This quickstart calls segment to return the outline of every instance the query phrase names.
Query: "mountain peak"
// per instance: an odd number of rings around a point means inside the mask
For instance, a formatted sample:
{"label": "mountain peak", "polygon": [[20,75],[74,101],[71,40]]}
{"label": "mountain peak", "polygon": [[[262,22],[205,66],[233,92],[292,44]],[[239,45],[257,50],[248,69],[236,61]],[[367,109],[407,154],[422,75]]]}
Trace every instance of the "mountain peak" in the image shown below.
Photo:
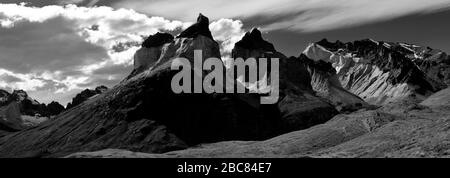
{"label": "mountain peak", "polygon": [[103,86],[99,86],[92,90],[90,89],[86,89],[82,91],[82,92],[78,94],[73,98],[71,103],[68,103],[66,107],[68,109],[70,109],[88,100],[92,97],[96,95],[102,94],[108,90],[108,87],[101,85]]}
{"label": "mountain peak", "polygon": [[262,34],[260,30],[256,28],[253,28],[251,31],[247,32],[241,40],[234,45],[236,46],[248,49],[261,49],[267,51],[276,51],[273,44],[272,44],[268,42],[262,38]]}
{"label": "mountain peak", "polygon": [[205,24],[209,25],[209,19],[201,13],[199,13],[199,16],[197,18],[197,23],[207,23]]}
{"label": "mountain peak", "polygon": [[150,48],[153,47],[158,47],[170,42],[173,41],[174,37],[170,34],[166,33],[162,33],[158,32],[156,34],[152,35],[151,35],[143,42],[142,47]]}
{"label": "mountain peak", "polygon": [[28,98],[28,96],[27,92],[26,92],[23,90],[14,90],[12,94],[15,98],[21,101],[27,98]]}
{"label": "mountain peak", "polygon": [[337,51],[339,49],[344,47],[345,45],[344,43],[338,40],[335,42],[331,42],[326,38],[325,38],[315,43],[329,50],[333,51]]}
{"label": "mountain peak", "polygon": [[250,35],[256,38],[263,39],[262,36],[262,35],[261,31],[257,28],[253,28],[250,32]]}
{"label": "mountain peak", "polygon": [[213,38],[210,30],[209,29],[209,20],[207,17],[200,13],[195,24],[192,25],[184,31],[180,33],[180,35],[176,38],[194,38],[198,36],[198,35],[202,35],[209,38],[213,40]]}

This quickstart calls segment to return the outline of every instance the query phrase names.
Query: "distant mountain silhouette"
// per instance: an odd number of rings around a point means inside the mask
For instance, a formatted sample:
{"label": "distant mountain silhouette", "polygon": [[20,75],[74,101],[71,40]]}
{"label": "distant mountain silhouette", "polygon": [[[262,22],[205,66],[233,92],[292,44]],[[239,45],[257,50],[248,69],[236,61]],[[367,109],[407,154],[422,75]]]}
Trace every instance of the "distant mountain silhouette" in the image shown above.
{"label": "distant mountain silhouette", "polygon": [[53,101],[47,105],[46,104],[42,104],[28,96],[26,92],[22,90],[16,90],[11,93],[4,90],[0,90],[0,130],[7,131],[19,131],[30,127],[24,124],[23,116],[40,117],[50,117],[55,116],[59,114],[65,110],[63,106],[57,102]]}
{"label": "distant mountain silhouette", "polygon": [[80,93],[75,96],[72,100],[72,102],[68,103],[66,109],[70,109],[82,103],[92,97],[103,93],[109,89],[105,86],[98,86],[100,87],[96,87],[94,90],[86,89]]}

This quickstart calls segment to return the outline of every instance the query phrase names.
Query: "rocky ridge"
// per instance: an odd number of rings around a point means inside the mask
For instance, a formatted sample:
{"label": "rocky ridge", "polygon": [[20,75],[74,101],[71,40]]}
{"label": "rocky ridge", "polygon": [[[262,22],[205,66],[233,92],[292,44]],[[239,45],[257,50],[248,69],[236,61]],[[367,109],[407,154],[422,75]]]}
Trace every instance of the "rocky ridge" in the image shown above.
{"label": "rocky ridge", "polygon": [[57,115],[66,109],[57,102],[52,102],[47,105],[45,104],[41,104],[37,101],[28,96],[26,92],[22,90],[16,90],[10,93],[4,90],[0,90],[0,130],[5,134],[12,132],[16,132],[37,125],[33,123],[27,123],[23,117],[32,118],[37,118],[44,117],[46,118]]}
{"label": "rocky ridge", "polygon": [[331,52],[316,44],[310,44],[300,56],[299,58],[307,67],[312,79],[311,82],[314,90],[320,96],[327,99],[341,111],[355,111],[369,106],[370,105],[358,96],[348,91],[344,88],[339,79],[339,75],[343,72],[342,70],[346,65],[344,61]]}
{"label": "rocky ridge", "polygon": [[[346,43],[338,41],[334,43],[323,40],[316,43],[312,43],[304,53],[308,56],[316,61],[322,61],[326,63],[331,64],[336,71],[337,77],[344,88],[357,95],[370,104],[385,104],[397,100],[406,98],[411,96],[425,98],[438,91],[446,87],[445,77],[440,80],[434,80],[436,77],[429,75],[417,65],[421,61],[428,61],[429,58],[423,59],[426,55],[420,54],[424,57],[420,57],[419,54],[413,54],[405,52],[403,47],[399,49],[399,46],[395,46],[391,43],[379,42],[369,39]],[[435,65],[445,68],[445,63]],[[417,57],[412,60],[412,56]]]}
{"label": "rocky ridge", "polygon": [[75,107],[86,101],[107,91],[109,89],[105,86],[99,86],[92,90],[90,89],[86,89],[84,90],[80,93],[75,96],[72,100],[72,102],[68,103],[66,109],[70,109]]}
{"label": "rocky ridge", "polygon": [[[232,52],[232,58],[237,59],[241,58],[243,59],[256,58],[254,59],[266,58],[270,61],[273,57],[279,60],[279,84],[280,98],[277,104],[278,109],[281,115],[282,125],[289,131],[303,129],[326,122],[338,113],[333,106],[315,95],[311,85],[311,79],[307,70],[302,62],[295,58],[289,58],[279,52],[277,52],[272,44],[264,40],[261,33],[258,29],[254,29],[245,34],[241,41],[237,42]],[[270,74],[265,75],[270,77]],[[244,83],[244,85],[249,85]]]}

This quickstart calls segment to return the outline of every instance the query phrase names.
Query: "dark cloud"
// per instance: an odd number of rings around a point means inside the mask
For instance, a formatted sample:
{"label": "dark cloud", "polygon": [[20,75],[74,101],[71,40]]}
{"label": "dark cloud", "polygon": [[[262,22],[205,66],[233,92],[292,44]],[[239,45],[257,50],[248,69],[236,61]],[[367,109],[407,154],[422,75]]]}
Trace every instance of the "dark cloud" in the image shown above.
{"label": "dark cloud", "polygon": [[74,67],[89,64],[107,57],[107,51],[103,48],[87,42],[82,37],[78,35],[70,20],[58,17],[44,22],[31,22],[17,23],[11,28],[0,28],[0,57],[0,61],[2,61],[2,68],[6,68],[11,71],[21,73],[28,73],[34,71],[41,71],[45,70],[54,71],[72,69]]}

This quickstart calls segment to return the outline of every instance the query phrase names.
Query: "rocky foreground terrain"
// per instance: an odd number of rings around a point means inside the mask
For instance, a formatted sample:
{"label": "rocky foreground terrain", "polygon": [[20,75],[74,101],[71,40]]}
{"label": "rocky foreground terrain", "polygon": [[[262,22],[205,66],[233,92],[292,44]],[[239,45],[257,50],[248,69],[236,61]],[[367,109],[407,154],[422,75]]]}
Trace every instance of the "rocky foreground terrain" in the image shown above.
{"label": "rocky foreground terrain", "polygon": [[51,117],[60,114],[65,108],[57,102],[52,102],[48,104],[42,104],[30,97],[28,95],[25,91],[21,90],[16,90],[11,93],[7,91],[0,89],[0,136],[8,134],[10,132],[14,132],[23,130],[32,127],[36,126],[46,121]]}
{"label": "rocky foreground terrain", "polygon": [[73,98],[72,103],[68,103],[67,109],[57,102],[54,101],[48,104],[43,104],[32,98],[25,91],[21,90],[14,90],[11,94],[7,91],[0,89],[0,136],[6,135],[10,133],[16,132],[32,128],[40,125],[52,119],[64,111],[84,102],[85,101],[95,97],[109,89],[104,86],[100,86],[93,90],[87,89],[78,94]]}
{"label": "rocky foreground terrain", "polygon": [[[231,94],[174,94],[170,86],[172,78],[178,71],[171,70],[171,64],[179,57],[187,58],[193,64],[195,50],[202,49],[204,59],[211,57],[221,58],[219,47],[208,28],[209,19],[200,14],[196,23],[177,36],[161,33],[150,36],[134,56],[134,70],[118,85],[84,101],[79,102],[50,121],[36,127],[18,131],[0,130],[0,157],[30,157],[109,158],[113,157],[128,158],[205,157],[287,157],[291,158],[314,157],[448,157],[450,153],[450,90],[446,89],[450,83],[450,57],[441,51],[403,43],[380,42],[368,39],[349,43],[321,41],[310,45],[297,57],[288,57],[277,51],[275,46],[265,40],[258,29],[250,30],[235,46],[232,52],[232,58],[278,58],[280,62],[279,72],[280,96],[277,103],[272,105],[260,105],[260,98],[265,93]],[[245,87],[250,91],[253,84],[236,79],[233,85]],[[223,65],[224,71],[229,70]]]}
{"label": "rocky foreground terrain", "polygon": [[184,150],[170,152],[162,154],[151,154],[118,149],[108,149],[92,152],[82,152],[69,155],[68,158],[193,158],[241,158],[245,157],[268,158],[338,158],[346,157],[351,158],[434,158],[450,158],[450,90],[446,89],[432,96],[428,99],[420,103],[413,99],[395,102],[374,110],[362,110],[349,114],[340,114],[324,124],[319,125],[303,130],[293,132],[262,141],[232,141],[198,145],[198,146]]}

